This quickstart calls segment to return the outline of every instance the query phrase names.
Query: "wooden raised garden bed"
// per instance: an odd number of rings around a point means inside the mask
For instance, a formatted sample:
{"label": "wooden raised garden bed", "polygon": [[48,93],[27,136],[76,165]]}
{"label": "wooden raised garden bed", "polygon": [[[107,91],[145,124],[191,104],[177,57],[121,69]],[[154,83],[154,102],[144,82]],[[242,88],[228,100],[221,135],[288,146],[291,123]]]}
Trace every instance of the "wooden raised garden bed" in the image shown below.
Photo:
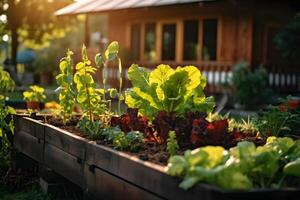
{"label": "wooden raised garden bed", "polygon": [[205,200],[216,199],[270,199],[275,200],[294,199],[298,199],[300,193],[299,189],[266,190],[260,189],[261,190],[240,191],[224,190],[204,184],[200,184],[188,191],[184,191],[178,187],[180,180],[166,174],[164,167],[151,163],[101,145],[61,129],[24,116],[15,115],[15,131],[14,146],[20,152],[30,157],[41,164],[48,167],[80,187],[85,191],[86,196],[92,199],[195,199]]}

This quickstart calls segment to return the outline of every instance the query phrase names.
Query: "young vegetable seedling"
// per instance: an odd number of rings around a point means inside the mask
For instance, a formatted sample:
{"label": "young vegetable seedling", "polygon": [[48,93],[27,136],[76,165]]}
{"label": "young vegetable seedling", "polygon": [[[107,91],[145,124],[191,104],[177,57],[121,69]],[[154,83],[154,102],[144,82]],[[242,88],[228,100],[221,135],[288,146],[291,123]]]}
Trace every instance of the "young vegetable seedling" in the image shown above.
{"label": "young vegetable seedling", "polygon": [[117,60],[118,64],[119,84],[119,89],[117,95],[114,88],[110,89],[109,90],[112,98],[118,97],[118,113],[120,116],[121,112],[121,103],[124,99],[123,95],[122,94],[122,86],[123,82],[122,75],[122,63],[120,58],[118,55],[119,50],[119,46],[118,42],[114,41],[107,47],[104,58],[99,52],[95,57],[95,62],[97,67],[99,68],[103,66],[102,72],[103,80],[103,91],[104,89],[103,99],[105,102],[106,98],[106,92],[107,70],[109,62],[114,61],[112,60]]}
{"label": "young vegetable seedling", "polygon": [[59,86],[56,90],[60,92],[59,95],[59,99],[61,108],[61,112],[63,119],[63,123],[65,124],[72,114],[76,101],[76,90],[75,85],[73,81],[74,77],[73,72],[73,62],[72,58],[73,52],[69,50],[68,49],[67,56],[63,58],[62,58],[59,65],[60,69],[60,73],[56,77],[57,82]]}
{"label": "young vegetable seedling", "polygon": [[88,116],[90,121],[94,122],[94,117],[95,115],[99,116],[100,114],[104,113],[105,109],[105,105],[101,102],[101,90],[96,88],[96,83],[94,82],[93,75],[96,71],[97,69],[95,67],[91,66],[91,62],[88,58],[86,48],[87,47],[83,46],[82,51],[82,62],[77,63],[76,68],[76,72],[74,76],[74,81],[76,85],[77,91],[77,95],[76,99],[80,106],[83,110],[83,114],[84,116]]}

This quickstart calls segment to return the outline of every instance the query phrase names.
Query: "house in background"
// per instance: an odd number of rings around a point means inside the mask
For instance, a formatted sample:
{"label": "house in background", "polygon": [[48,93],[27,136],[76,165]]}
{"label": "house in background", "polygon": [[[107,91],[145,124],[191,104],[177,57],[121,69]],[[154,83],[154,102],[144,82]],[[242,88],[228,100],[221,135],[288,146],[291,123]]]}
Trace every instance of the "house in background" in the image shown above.
{"label": "house in background", "polygon": [[[273,43],[273,39],[277,32],[287,24],[295,15],[300,6],[296,1],[264,0],[245,0],[241,1],[233,0],[88,0],[77,2],[57,11],[55,15],[69,15],[84,14],[91,15],[97,13],[105,14],[108,18],[108,37],[110,41],[117,40],[122,48],[123,59],[128,67],[133,62],[150,68],[162,62],[173,66],[182,65],[194,65],[199,67],[207,77],[211,90],[218,90],[217,85],[223,82],[230,73],[232,66],[240,60],[247,61],[253,67],[263,63],[269,71],[270,85],[287,92],[300,91],[299,85],[300,79],[299,66],[283,59]],[[88,45],[89,40],[88,27],[86,27],[85,43]],[[117,77],[117,70],[111,72],[111,78]]]}

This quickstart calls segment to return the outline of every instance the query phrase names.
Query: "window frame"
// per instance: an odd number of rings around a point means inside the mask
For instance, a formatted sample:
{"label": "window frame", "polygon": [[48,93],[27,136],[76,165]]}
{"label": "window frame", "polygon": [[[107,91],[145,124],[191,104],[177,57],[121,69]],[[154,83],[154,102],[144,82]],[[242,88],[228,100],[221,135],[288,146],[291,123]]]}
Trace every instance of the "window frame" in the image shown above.
{"label": "window frame", "polygon": [[[157,63],[161,62],[190,64],[213,63],[219,62],[221,57],[222,39],[221,41],[222,33],[222,18],[217,15],[208,15],[206,16],[193,16],[181,18],[160,19],[156,20],[132,20],[129,24],[128,22],[129,31],[127,32],[128,36],[127,44],[131,44],[131,28],[130,30],[131,25],[139,23],[141,26],[141,31],[140,54],[140,59],[138,62],[148,63],[149,61],[145,60],[145,54],[144,50],[145,46],[145,25],[149,23],[155,23],[156,37],[155,45],[156,53],[156,58],[154,62]],[[199,24],[198,27],[198,42],[199,48],[198,55],[198,59],[189,61],[183,59],[184,33],[184,20],[197,20]],[[203,33],[203,23],[205,19],[213,19],[217,20],[217,32],[216,45],[217,43],[216,52],[216,60],[210,61],[204,61],[202,57]],[[162,39],[163,24],[176,24],[176,32],[175,55],[175,60],[162,60]]]}

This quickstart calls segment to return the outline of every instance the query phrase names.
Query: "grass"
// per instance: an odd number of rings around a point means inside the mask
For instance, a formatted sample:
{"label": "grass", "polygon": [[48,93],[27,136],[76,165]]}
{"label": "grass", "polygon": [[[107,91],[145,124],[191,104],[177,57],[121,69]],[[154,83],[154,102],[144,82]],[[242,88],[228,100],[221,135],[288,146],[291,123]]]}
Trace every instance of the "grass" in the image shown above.
{"label": "grass", "polygon": [[0,186],[0,200],[52,200],[51,196],[48,194],[43,193],[43,192],[37,184],[33,184],[21,190],[15,191],[10,191],[10,189],[4,186]]}

